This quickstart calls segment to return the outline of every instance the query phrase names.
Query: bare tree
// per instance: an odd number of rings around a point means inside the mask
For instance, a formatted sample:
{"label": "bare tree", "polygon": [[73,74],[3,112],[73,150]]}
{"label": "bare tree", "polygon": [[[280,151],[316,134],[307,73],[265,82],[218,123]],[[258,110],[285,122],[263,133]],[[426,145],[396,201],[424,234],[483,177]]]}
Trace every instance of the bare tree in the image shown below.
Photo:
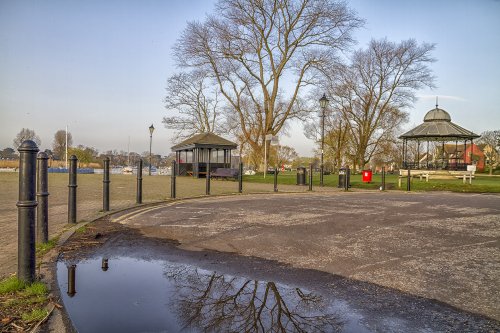
{"label": "bare tree", "polygon": [[[55,133],[54,138],[54,140],[52,146],[54,155],[59,159],[61,159],[65,156],[66,148],[66,131],[64,130],[59,130]],[[71,133],[69,132],[68,131],[67,136],[68,148],[72,146],[73,142]]]}
{"label": "bare tree", "polygon": [[34,141],[37,145],[38,146],[40,146],[41,142],[40,138],[36,135],[35,131],[27,128],[22,128],[20,132],[18,133],[13,141],[14,147],[17,148],[26,140],[30,140]]}
{"label": "bare tree", "polygon": [[221,275],[215,272],[209,275],[205,275],[197,270],[181,269],[175,272],[170,272],[168,277],[178,285],[179,294],[175,301],[177,310],[186,330],[200,328],[207,332],[339,332],[343,326],[339,318],[329,311],[326,301],[321,296],[298,289],[285,288],[273,282],[265,282]]}
{"label": "bare tree", "polygon": [[257,155],[262,156],[266,134],[278,135],[289,119],[302,118],[308,113],[308,108],[301,96],[304,87],[318,81],[319,69],[327,67],[336,61],[336,51],[346,49],[352,41],[351,32],[363,23],[345,3],[328,0],[227,0],[218,2],[216,6],[217,15],[210,16],[204,23],[191,22],[184,31],[175,48],[174,54],[179,65],[185,68],[200,68],[210,74],[215,81],[224,97],[237,125],[233,126]]}
{"label": "bare tree", "polygon": [[330,93],[334,100],[333,107],[341,113],[356,149],[354,160],[361,169],[374,155],[382,153],[380,149],[383,142],[393,140],[401,124],[407,121],[408,114],[405,110],[415,101],[415,92],[424,87],[433,87],[434,78],[428,64],[435,61],[430,55],[435,46],[427,43],[418,44],[415,40],[411,39],[397,43],[384,40],[373,40],[369,43],[368,48],[356,51],[352,56],[350,65],[329,75],[330,83]]}
{"label": "bare tree", "polygon": [[481,138],[479,139],[479,143],[484,144],[483,152],[487,160],[489,168],[489,174],[492,175],[495,168],[499,165],[500,159],[500,130],[493,131],[486,131],[481,134]]}
{"label": "bare tree", "polygon": [[279,159],[278,166],[281,166],[285,164],[291,164],[298,156],[298,155],[294,148],[288,146],[280,145],[278,148],[278,155]]}
{"label": "bare tree", "polygon": [[167,93],[165,100],[165,106],[167,110],[176,112],[179,114],[169,117],[164,117],[163,122],[166,128],[177,130],[172,141],[176,142],[196,134],[205,132],[220,133],[222,125],[220,119],[222,113],[218,110],[219,104],[219,91],[210,85],[206,76],[199,71],[193,71],[188,73],[182,72],[169,77],[166,89]]}
{"label": "bare tree", "polygon": [[[325,112],[325,126],[324,149],[325,163],[329,164],[334,172],[342,166],[342,162],[345,157],[350,155],[353,147],[353,142],[347,134],[346,122],[342,122],[342,115],[337,112]],[[308,138],[315,141],[318,146],[317,154],[320,155],[321,135],[321,127],[318,125],[319,121],[314,122],[307,122],[304,127],[304,135]]]}

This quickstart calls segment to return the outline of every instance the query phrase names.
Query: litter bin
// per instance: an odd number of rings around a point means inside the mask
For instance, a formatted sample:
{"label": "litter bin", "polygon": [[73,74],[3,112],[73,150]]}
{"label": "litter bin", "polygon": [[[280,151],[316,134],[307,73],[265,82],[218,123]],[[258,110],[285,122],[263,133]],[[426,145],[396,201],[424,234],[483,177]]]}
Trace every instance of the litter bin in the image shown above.
{"label": "litter bin", "polygon": [[338,188],[345,188],[346,186],[346,181],[347,183],[347,187],[351,187],[350,182],[350,170],[345,168],[340,168],[339,171],[339,175]]}
{"label": "litter bin", "polygon": [[362,173],[362,181],[364,182],[368,182],[369,184],[372,180],[372,171],[370,170],[363,170]]}
{"label": "litter bin", "polygon": [[306,185],[307,173],[307,171],[305,167],[298,167],[297,170],[297,185]]}

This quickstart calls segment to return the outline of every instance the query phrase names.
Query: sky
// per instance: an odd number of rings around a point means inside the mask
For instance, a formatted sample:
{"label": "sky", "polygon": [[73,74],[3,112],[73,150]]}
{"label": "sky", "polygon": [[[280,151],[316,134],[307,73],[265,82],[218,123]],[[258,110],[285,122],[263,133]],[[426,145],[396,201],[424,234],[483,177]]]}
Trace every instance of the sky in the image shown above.
{"label": "sky", "polygon": [[[0,149],[13,146],[13,139],[22,128],[33,129],[41,139],[41,149],[51,149],[55,132],[67,126],[72,135],[74,145],[80,144],[97,148],[101,152],[109,150],[144,152],[149,150],[149,125],[154,124],[153,152],[164,155],[170,153],[172,131],[165,128],[160,120],[167,115],[163,102],[167,78],[177,71],[172,55],[172,47],[189,21],[202,21],[206,15],[213,12],[213,0],[143,0],[139,1],[111,0],[48,0],[44,1],[0,0]],[[484,131],[500,129],[500,0],[399,0],[352,0],[347,2],[367,23],[353,34],[358,43],[352,49],[364,48],[371,39],[385,38],[395,42],[412,38],[420,42],[436,43],[433,55],[438,61],[430,65],[436,78],[436,88],[417,91],[418,100],[410,111],[410,120],[403,130],[407,130],[421,123],[426,112],[434,108],[436,96],[439,96],[439,107],[449,112],[454,122],[478,134]],[[289,136],[281,137],[281,143],[294,147],[300,156],[313,156],[314,142],[304,137],[301,124],[293,121]]]}

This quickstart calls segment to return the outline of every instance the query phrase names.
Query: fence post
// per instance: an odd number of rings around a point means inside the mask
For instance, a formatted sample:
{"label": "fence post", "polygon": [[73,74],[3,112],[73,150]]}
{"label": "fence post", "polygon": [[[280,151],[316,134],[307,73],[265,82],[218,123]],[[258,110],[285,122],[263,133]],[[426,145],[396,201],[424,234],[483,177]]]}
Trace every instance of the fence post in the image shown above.
{"label": "fence post", "polygon": [[408,175],[407,173],[407,191],[410,191],[411,189],[411,184],[410,186],[411,179],[410,168],[408,168],[407,171]]}
{"label": "fence post", "polygon": [[35,257],[35,214],[37,203],[35,194],[36,188],[36,163],[38,148],[35,142],[29,140],[25,140],[18,149],[20,154],[19,169],[19,199],[16,205],[18,208],[18,271],[17,275],[18,279],[31,283],[35,278],[35,266],[36,262]]}
{"label": "fence post", "polygon": [[176,198],[176,161],[174,160],[172,161],[171,174],[171,198],[174,199]]}
{"label": "fence post", "polygon": [[239,193],[242,193],[243,191],[243,163],[240,162],[239,166],[239,170],[238,183],[239,183],[238,188]]}
{"label": "fence post", "polygon": [[385,191],[386,187],[386,178],[385,167],[382,167],[382,191]]}
{"label": "fence post", "polygon": [[103,211],[105,212],[110,210],[109,195],[110,197],[109,185],[111,181],[110,180],[109,171],[110,173],[109,166],[110,161],[109,157],[105,157],[103,161],[104,166],[103,181]]}
{"label": "fence post", "polygon": [[309,189],[307,190],[312,191],[313,189],[313,166],[311,162],[309,170]]}
{"label": "fence post", "polygon": [[142,159],[139,159],[137,170],[137,177],[136,196],[136,203],[138,204],[142,204],[142,179],[143,181],[142,175],[143,163]]}
{"label": "fence post", "polygon": [[38,203],[37,210],[37,234],[36,238],[37,242],[42,243],[48,242],[48,198],[49,194],[48,189],[48,158],[47,153],[41,152],[38,154],[37,161],[38,166],[37,171],[37,199]]}
{"label": "fence post", "polygon": [[77,196],[77,163],[78,159],[75,155],[71,155],[69,159],[70,163],[69,168],[69,182],[68,189],[69,187],[68,196],[68,223],[76,223],[77,219],[77,201],[76,203]]}
{"label": "fence post", "polygon": [[274,169],[274,192],[278,192],[278,181],[277,183],[278,177],[278,169],[277,165]]}
{"label": "fence post", "polygon": [[350,169],[348,165],[345,169],[345,173],[344,190],[348,192],[350,180]]}
{"label": "fence post", "polygon": [[206,195],[210,195],[210,169],[211,165],[210,161],[211,149],[209,149],[209,158],[207,163],[206,176]]}

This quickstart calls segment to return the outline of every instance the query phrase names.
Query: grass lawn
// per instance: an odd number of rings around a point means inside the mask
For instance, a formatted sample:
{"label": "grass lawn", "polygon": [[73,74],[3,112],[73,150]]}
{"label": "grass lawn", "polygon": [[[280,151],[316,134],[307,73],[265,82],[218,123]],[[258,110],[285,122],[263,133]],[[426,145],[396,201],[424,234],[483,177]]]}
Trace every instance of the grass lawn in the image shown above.
{"label": "grass lawn", "polygon": [[[411,191],[444,191],[461,192],[484,193],[500,193],[500,177],[476,174],[471,184],[463,184],[462,179],[429,179],[429,182],[421,181],[417,178],[412,178]],[[378,190],[382,183],[382,179],[381,174],[374,174],[371,183],[366,183],[362,182],[361,174],[351,175],[351,188]],[[398,189],[398,174],[386,174],[386,189],[406,190],[406,179],[402,179],[402,187]],[[295,171],[279,172],[278,179],[278,184],[284,184],[295,185],[297,179]],[[268,174],[265,179],[262,173],[251,176],[244,175],[244,182],[266,183],[273,184],[273,174]],[[328,187],[338,187],[338,174],[324,175],[324,185]],[[313,173],[313,188],[319,185],[319,173]]]}

